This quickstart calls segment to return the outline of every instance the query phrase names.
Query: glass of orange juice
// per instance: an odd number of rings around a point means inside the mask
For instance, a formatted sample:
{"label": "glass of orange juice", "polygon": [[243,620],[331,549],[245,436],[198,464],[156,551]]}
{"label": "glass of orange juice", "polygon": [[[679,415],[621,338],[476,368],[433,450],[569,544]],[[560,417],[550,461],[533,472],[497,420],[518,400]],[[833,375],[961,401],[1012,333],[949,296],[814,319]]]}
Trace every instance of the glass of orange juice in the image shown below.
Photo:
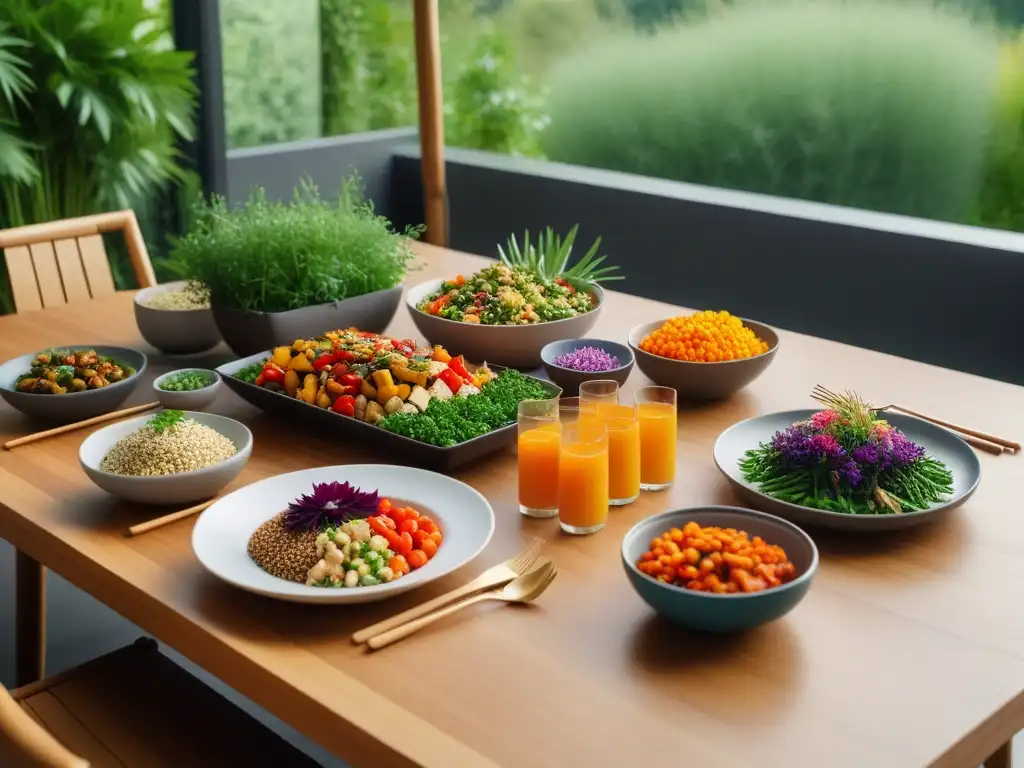
{"label": "glass of orange juice", "polygon": [[603,421],[608,432],[609,452],[609,503],[613,506],[622,506],[633,502],[639,497],[641,486],[641,437],[637,405],[606,404],[600,406],[599,415]]}
{"label": "glass of orange juice", "polygon": [[566,532],[572,534],[590,534],[601,530],[607,521],[609,504],[608,434],[604,421],[582,411],[575,420],[563,421],[561,425],[559,458],[558,515],[561,527]]}
{"label": "glass of orange juice", "polygon": [[582,404],[593,404],[601,406],[610,404],[614,405],[618,403],[619,383],[613,380],[592,380],[581,383],[579,387],[579,399]]}
{"label": "glass of orange juice", "polygon": [[559,402],[557,398],[546,400],[523,400],[518,406],[518,497],[520,513],[532,517],[550,518],[557,515],[559,486],[559,451],[560,439]]}
{"label": "glass of orange juice", "polygon": [[677,443],[677,393],[670,387],[648,386],[639,388],[634,392],[637,405],[640,437],[640,486],[642,490],[653,491],[663,490],[671,486],[675,479]]}

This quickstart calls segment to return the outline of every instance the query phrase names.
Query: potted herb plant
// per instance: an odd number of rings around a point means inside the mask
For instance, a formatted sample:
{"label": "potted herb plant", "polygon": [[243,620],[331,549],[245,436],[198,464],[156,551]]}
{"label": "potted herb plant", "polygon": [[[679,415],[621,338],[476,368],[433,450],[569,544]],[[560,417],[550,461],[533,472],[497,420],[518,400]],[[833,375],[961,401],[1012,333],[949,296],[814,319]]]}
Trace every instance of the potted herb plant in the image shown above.
{"label": "potted herb plant", "polygon": [[400,301],[407,261],[412,257],[408,239],[419,235],[421,227],[395,232],[387,219],[376,214],[371,204],[362,200],[358,178],[346,180],[337,201],[322,200],[315,186],[303,181],[289,204],[269,200],[263,187],[253,188],[245,204],[231,210],[223,197],[197,203],[190,231],[176,243],[171,255],[171,268],[182,277],[202,283],[209,290],[214,318],[225,340],[234,352],[244,357],[294,339],[317,336],[330,329],[353,327],[380,333],[392,319]]}

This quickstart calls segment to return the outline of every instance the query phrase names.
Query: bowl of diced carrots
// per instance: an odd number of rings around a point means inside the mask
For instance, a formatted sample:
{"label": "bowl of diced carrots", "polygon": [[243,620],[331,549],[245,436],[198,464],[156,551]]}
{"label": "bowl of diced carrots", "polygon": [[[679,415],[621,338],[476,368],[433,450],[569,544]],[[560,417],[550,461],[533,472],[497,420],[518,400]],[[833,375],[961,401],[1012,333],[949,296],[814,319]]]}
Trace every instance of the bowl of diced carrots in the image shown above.
{"label": "bowl of diced carrots", "polygon": [[794,524],[766,513],[736,507],[712,506],[671,511],[644,519],[632,527],[623,540],[621,552],[626,575],[639,596],[658,613],[684,628],[712,632],[735,632],[749,629],[783,617],[803,599],[817,570],[818,552],[812,539]]}
{"label": "bowl of diced carrots", "polygon": [[766,325],[734,316],[725,311],[701,311],[691,315],[679,316],[638,325],[630,331],[628,341],[641,371],[656,384],[676,389],[680,398],[691,400],[720,400],[730,396],[755,380],[771,363],[779,347],[779,338],[775,331]]}

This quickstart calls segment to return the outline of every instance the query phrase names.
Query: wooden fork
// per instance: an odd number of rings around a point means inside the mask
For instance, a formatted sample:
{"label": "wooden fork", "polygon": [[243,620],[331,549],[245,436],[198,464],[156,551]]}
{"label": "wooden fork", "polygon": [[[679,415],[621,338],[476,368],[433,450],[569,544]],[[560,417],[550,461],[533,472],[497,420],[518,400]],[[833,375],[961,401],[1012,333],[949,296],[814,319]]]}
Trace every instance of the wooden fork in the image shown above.
{"label": "wooden fork", "polygon": [[451,603],[486,590],[501,587],[530,570],[537,561],[545,542],[542,538],[534,538],[526,548],[516,557],[492,567],[461,587],[443,594],[422,604],[358,631],[352,635],[352,641],[357,644],[365,643],[369,638],[421,617]]}
{"label": "wooden fork", "polygon": [[863,403],[868,409],[875,412],[894,411],[913,416],[953,431],[975,448],[998,455],[1005,450],[1020,452],[1022,445],[1018,442],[952,423],[894,404],[879,406],[868,403],[855,393],[850,391],[845,391],[841,394],[832,391],[819,384],[812,389],[811,398],[828,407],[834,407],[840,402],[850,399]]}

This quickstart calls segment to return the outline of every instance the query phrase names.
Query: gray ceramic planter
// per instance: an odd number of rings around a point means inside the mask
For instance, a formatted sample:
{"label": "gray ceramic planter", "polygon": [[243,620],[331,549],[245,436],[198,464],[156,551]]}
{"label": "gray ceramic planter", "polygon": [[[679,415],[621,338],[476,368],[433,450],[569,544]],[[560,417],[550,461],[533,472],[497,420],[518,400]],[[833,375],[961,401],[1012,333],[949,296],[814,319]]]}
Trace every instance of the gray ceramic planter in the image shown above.
{"label": "gray ceramic planter", "polygon": [[227,307],[213,297],[212,306],[214,319],[226,343],[238,356],[248,356],[280,344],[291,343],[295,340],[318,337],[327,331],[355,327],[361,330],[379,333],[385,329],[394,316],[402,296],[402,286],[368,294],[340,301],[276,313],[250,312]]}

